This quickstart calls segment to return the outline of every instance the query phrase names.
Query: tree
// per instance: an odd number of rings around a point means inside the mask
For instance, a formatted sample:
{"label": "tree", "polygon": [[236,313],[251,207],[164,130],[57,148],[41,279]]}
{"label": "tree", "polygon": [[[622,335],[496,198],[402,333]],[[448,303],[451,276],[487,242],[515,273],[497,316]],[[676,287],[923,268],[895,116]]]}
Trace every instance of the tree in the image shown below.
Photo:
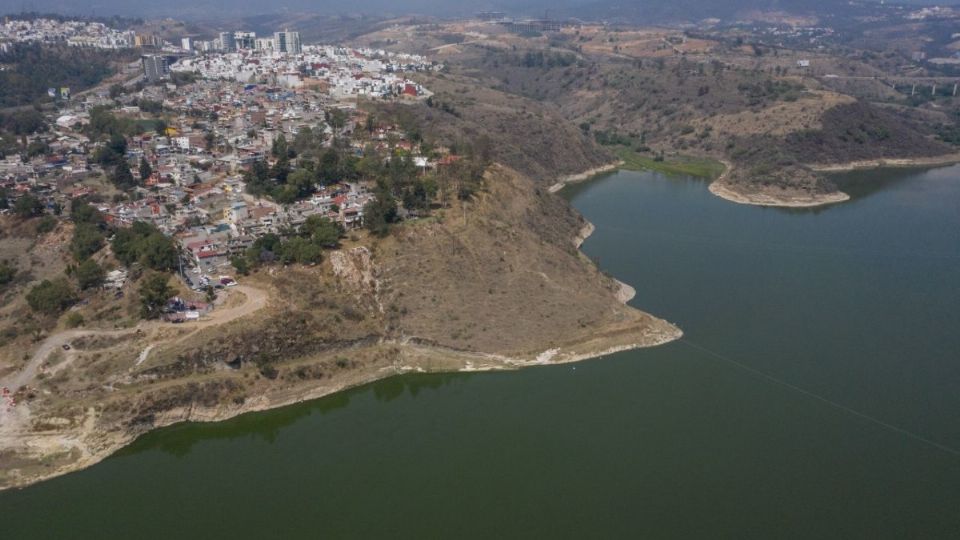
{"label": "tree", "polygon": [[45,280],[31,289],[26,296],[28,304],[33,311],[47,315],[57,315],[75,303],[78,299],[75,290],[63,277],[52,280]]}
{"label": "tree", "polygon": [[150,165],[146,157],[142,157],[140,163],[140,177],[142,182],[145,183],[150,177],[153,173],[152,167]]}
{"label": "tree", "polygon": [[71,217],[75,223],[87,223],[96,225],[102,228],[105,224],[105,219],[101,212],[91,205],[82,199],[78,199],[71,202]]}
{"label": "tree", "polygon": [[239,256],[234,256],[229,260],[237,272],[242,275],[248,275],[250,271],[250,264],[247,258]]}
{"label": "tree", "polygon": [[322,259],[322,252],[323,248],[309,239],[300,237],[294,237],[282,243],[278,254],[280,261],[286,264],[293,263],[308,264],[319,263]]}
{"label": "tree", "polygon": [[315,178],[315,173],[305,168],[299,168],[291,173],[287,178],[287,184],[295,191],[297,200],[308,196],[314,192]]}
{"label": "tree", "polygon": [[338,109],[328,109],[325,113],[325,117],[326,121],[334,131],[334,133],[338,133],[346,124],[347,117],[345,111]]}
{"label": "tree", "polygon": [[5,260],[0,263],[0,287],[5,286],[11,283],[16,276],[17,271],[16,267],[12,265],[9,261]]}
{"label": "tree", "polygon": [[157,232],[150,235],[143,239],[141,249],[140,262],[145,266],[152,269],[160,271],[167,270],[172,270],[177,267],[178,253],[177,249],[173,241],[161,233]]}
{"label": "tree", "polygon": [[387,190],[381,188],[376,195],[375,199],[368,203],[364,208],[363,218],[365,227],[377,236],[386,236],[389,232],[390,225],[398,220],[396,202],[392,194]]}
{"label": "tree", "polygon": [[289,159],[286,155],[282,155],[276,162],[270,171],[270,176],[276,179],[278,183],[285,184],[291,169]]}
{"label": "tree", "polygon": [[137,261],[149,268],[159,271],[171,270],[177,267],[177,249],[174,242],[153,225],[143,222],[137,221],[129,228],[117,230],[112,241],[112,248],[115,256],[128,267]]}
{"label": "tree", "polygon": [[125,159],[120,159],[113,171],[111,178],[112,183],[119,189],[126,191],[136,187],[137,183],[135,180]]}
{"label": "tree", "polygon": [[288,157],[288,144],[285,137],[282,133],[273,140],[271,151],[271,154],[276,158],[284,157]]}
{"label": "tree", "polygon": [[97,226],[89,223],[78,223],[75,227],[73,236],[70,243],[70,250],[74,257],[78,261],[83,261],[99,251],[104,246],[104,235]]}
{"label": "tree", "polygon": [[169,275],[162,273],[152,273],[145,278],[139,289],[139,293],[141,305],[140,316],[145,319],[150,319],[159,318],[165,305],[175,292],[169,285]]}
{"label": "tree", "polygon": [[324,184],[329,184],[337,182],[340,176],[340,158],[339,154],[336,150],[331,148],[325,151],[321,157],[317,169],[317,176],[319,181]]}
{"label": "tree", "polygon": [[154,130],[158,136],[163,136],[167,135],[168,126],[167,122],[163,119],[159,119],[155,121]]}
{"label": "tree", "polygon": [[103,268],[92,259],[87,259],[79,264],[75,272],[80,289],[84,290],[100,286],[105,278],[105,272]]}
{"label": "tree", "polygon": [[25,219],[36,217],[42,214],[44,209],[43,203],[37,197],[30,193],[26,193],[18,198],[14,206],[14,213],[19,217]]}
{"label": "tree", "polygon": [[336,247],[342,234],[342,230],[338,224],[325,217],[317,215],[313,215],[308,217],[301,229],[301,233],[315,243],[324,247]]}
{"label": "tree", "polygon": [[274,187],[270,181],[270,172],[266,164],[262,161],[256,161],[251,166],[251,168],[243,173],[244,182],[246,187],[246,191],[252,195],[259,196],[265,195]]}

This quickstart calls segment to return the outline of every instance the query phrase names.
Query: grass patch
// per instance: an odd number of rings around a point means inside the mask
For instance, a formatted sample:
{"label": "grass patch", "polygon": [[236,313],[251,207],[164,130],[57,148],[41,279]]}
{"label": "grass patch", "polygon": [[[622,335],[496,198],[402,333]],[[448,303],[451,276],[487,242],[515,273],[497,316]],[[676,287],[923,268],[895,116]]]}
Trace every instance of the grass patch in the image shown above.
{"label": "grass patch", "polygon": [[724,164],[713,159],[688,156],[677,156],[669,158],[665,158],[661,161],[656,160],[653,156],[645,156],[626,148],[620,148],[615,152],[624,163],[621,168],[629,170],[650,170],[670,174],[679,174],[712,179],[719,177],[725,170]]}

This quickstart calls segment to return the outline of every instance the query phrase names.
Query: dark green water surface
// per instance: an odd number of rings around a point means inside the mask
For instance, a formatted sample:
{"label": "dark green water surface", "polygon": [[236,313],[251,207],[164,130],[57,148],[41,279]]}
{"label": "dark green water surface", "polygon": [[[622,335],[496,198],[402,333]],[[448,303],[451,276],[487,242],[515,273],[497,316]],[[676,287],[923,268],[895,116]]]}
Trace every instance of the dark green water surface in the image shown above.
{"label": "dark green water surface", "polygon": [[782,538],[960,538],[960,452],[960,397],[960,166],[929,171],[871,172],[839,179],[855,197],[848,203],[814,211],[786,211],[729,204],[709,194],[703,181],[624,171],[570,190],[571,201],[598,229],[583,247],[604,269],[637,288],[634,305],[680,325],[686,339],[655,349],[626,352],[583,363],[490,374],[401,376],[313,402],[211,425],[182,425],[154,432],[98,466],[22,490],[0,493],[0,535],[6,538]]}

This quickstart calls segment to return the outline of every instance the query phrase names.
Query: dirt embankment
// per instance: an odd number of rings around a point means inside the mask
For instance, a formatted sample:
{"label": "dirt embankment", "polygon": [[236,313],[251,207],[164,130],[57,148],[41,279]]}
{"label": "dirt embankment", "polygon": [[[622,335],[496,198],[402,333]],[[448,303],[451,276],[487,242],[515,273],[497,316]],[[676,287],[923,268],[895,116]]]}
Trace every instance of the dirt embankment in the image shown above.
{"label": "dirt embankment", "polygon": [[409,372],[503,370],[576,361],[626,349],[658,345],[681,337],[678,327],[625,305],[632,289],[602,274],[576,247],[590,229],[565,201],[508,168],[496,166],[487,174],[485,189],[466,205],[447,208],[432,218],[405,224],[387,238],[350,241],[318,267],[273,268],[244,280],[252,288],[265,291],[270,301],[254,310],[243,311],[248,303],[233,307],[241,317],[151,342],[150,336],[75,345],[72,360],[51,376],[33,379],[17,393],[18,405],[0,412],[0,488],[22,486],[94,464],[149,430],[183,421],[212,421],[311,399],[386,377]]}

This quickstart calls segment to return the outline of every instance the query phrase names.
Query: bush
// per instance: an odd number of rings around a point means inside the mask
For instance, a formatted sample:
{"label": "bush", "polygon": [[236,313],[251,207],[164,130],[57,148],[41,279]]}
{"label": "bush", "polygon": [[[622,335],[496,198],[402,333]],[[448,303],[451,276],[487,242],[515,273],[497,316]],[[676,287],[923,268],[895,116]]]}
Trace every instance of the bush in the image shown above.
{"label": "bush", "polygon": [[279,375],[279,371],[274,367],[270,365],[265,365],[259,368],[260,373],[266,378],[271,380],[275,380]]}
{"label": "bush", "polygon": [[83,325],[85,321],[83,316],[77,312],[70,312],[65,319],[65,324],[67,328],[75,328]]}
{"label": "bush", "polygon": [[54,216],[46,215],[38,222],[37,227],[37,234],[44,234],[52,231],[56,228],[57,224],[57,220]]}
{"label": "bush", "polygon": [[173,296],[174,291],[169,285],[169,275],[161,273],[155,273],[150,275],[144,280],[139,289],[139,293],[141,304],[141,317],[145,319],[159,318],[166,303]]}
{"label": "bush", "polygon": [[174,242],[153,225],[143,222],[136,222],[129,228],[117,230],[112,242],[112,246],[115,256],[128,267],[138,261],[148,268],[159,271],[171,270],[177,267],[177,249]]}
{"label": "bush", "polygon": [[73,236],[71,240],[70,247],[71,252],[77,261],[84,261],[97,252],[103,247],[105,240],[104,234],[97,226],[89,223],[78,223],[75,228]]}
{"label": "bush", "polygon": [[76,270],[76,274],[79,286],[82,291],[90,288],[101,286],[105,277],[105,272],[101,266],[91,259],[88,259],[79,264]]}
{"label": "bush", "polygon": [[12,282],[16,275],[17,271],[15,267],[8,261],[4,260],[5,261],[0,262],[0,286],[5,286]]}
{"label": "bush", "polygon": [[30,193],[26,193],[17,199],[14,205],[14,213],[21,218],[26,219],[39,216],[43,213],[44,207],[42,203],[37,197]]}
{"label": "bush", "polygon": [[27,295],[27,301],[32,310],[47,315],[57,315],[77,302],[78,298],[73,288],[64,277],[53,280],[45,280],[30,290]]}

